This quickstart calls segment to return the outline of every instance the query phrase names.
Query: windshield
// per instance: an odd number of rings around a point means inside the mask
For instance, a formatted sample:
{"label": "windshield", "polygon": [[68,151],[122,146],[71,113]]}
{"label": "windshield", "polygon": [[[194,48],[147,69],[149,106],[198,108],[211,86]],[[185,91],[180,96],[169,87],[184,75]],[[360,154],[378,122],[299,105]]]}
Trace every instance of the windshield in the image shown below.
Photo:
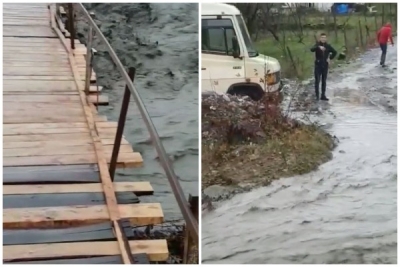
{"label": "windshield", "polygon": [[254,57],[258,56],[258,53],[254,47],[251,40],[245,24],[241,15],[236,15],[237,20],[239,25],[240,30],[242,33],[243,38],[248,52],[248,56],[250,57]]}

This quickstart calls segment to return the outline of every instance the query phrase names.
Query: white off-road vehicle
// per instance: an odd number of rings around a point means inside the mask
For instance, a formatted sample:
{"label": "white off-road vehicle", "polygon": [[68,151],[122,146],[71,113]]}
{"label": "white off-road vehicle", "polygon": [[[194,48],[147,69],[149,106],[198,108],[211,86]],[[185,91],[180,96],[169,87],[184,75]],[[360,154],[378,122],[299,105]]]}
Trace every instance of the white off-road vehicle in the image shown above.
{"label": "white off-road vehicle", "polygon": [[246,95],[250,97],[254,100],[258,100],[267,92],[276,92],[282,90],[281,75],[281,66],[277,59],[259,54],[255,49],[250,38],[246,25],[240,12],[235,6],[227,4],[215,3],[201,3],[202,24],[202,31],[201,35],[202,41],[201,75],[202,83],[202,93],[206,93],[213,92],[221,94],[229,94]]}

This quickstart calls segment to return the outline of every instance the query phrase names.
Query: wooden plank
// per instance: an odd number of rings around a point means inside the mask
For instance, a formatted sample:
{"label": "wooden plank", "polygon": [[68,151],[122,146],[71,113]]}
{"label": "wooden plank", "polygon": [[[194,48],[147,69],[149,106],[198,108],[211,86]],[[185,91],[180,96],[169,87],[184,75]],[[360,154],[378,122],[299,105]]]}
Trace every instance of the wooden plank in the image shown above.
{"label": "wooden plank", "polygon": [[50,184],[59,183],[99,183],[99,173],[96,165],[85,165],[80,165],[39,166],[21,167],[3,167],[3,184],[15,185],[22,184],[35,184],[52,183]]}
{"label": "wooden plank", "polygon": [[[75,205],[71,206],[67,206],[31,208],[3,209],[3,229],[14,229],[51,228],[56,228],[64,226],[90,225],[91,224],[110,221],[108,210],[106,205]],[[163,212],[160,203],[146,203],[142,204],[133,204],[117,205],[122,218],[129,219],[130,223],[140,226],[146,225],[159,224],[163,222]]]}
{"label": "wooden plank", "polygon": [[[83,193],[74,193],[52,194],[54,193],[46,194],[39,194],[31,195],[33,194],[13,195],[3,195],[3,209],[17,209],[24,208],[22,209],[39,208],[46,208],[64,206],[79,206],[83,205],[87,206],[96,205],[104,205],[105,203],[104,194],[101,192],[94,192],[96,193],[88,192]],[[118,204],[137,204],[141,202],[136,195],[132,192],[117,192],[116,196]]]}
{"label": "wooden plank", "polygon": [[27,135],[17,135],[3,136],[3,143],[10,142],[23,142],[44,141],[58,141],[58,143],[61,139],[63,142],[68,142],[71,140],[75,141],[78,140],[82,140],[86,141],[91,142],[90,135],[85,133],[70,133],[68,134],[49,134]]}
{"label": "wooden plank", "polygon": [[[92,193],[103,192],[101,184],[97,183],[87,183],[85,184],[52,184],[30,185],[3,185],[3,195],[43,194],[74,193]],[[148,182],[114,182],[114,188],[115,192],[132,192],[138,195],[148,194],[152,194],[154,191],[150,183]]]}
{"label": "wooden plank", "polygon": [[[115,239],[111,222],[102,223],[88,226],[73,227],[53,229],[32,229],[10,230],[3,230],[3,245],[20,245],[31,244],[54,243],[77,242],[84,242],[89,241],[93,242],[98,241],[114,241]],[[128,239],[133,239],[136,237],[132,230],[127,235]],[[126,226],[124,230],[133,229],[129,226]]]}
{"label": "wooden plank", "polygon": [[6,60],[8,61],[3,61],[3,68],[7,68],[7,69],[11,67],[16,68],[16,67],[21,68],[19,67],[25,68],[30,67],[28,68],[33,68],[38,67],[38,64],[41,68],[45,68],[53,67],[57,68],[64,67],[68,63],[60,62],[42,62],[38,63],[37,61],[35,62],[20,61],[16,61]]}
{"label": "wooden plank", "polygon": [[108,105],[109,103],[109,101],[108,96],[104,95],[99,95],[95,94],[97,95],[91,95],[87,96],[88,101],[96,105]]}
{"label": "wooden plank", "polygon": [[[15,67],[11,66],[9,66],[5,69],[9,72],[28,72],[34,70],[40,72],[49,72],[64,73],[68,72],[69,73],[71,72],[69,67],[67,65],[55,66],[43,66],[40,64],[36,64],[36,65],[33,69],[32,66],[26,66],[28,67],[20,66]],[[15,74],[18,75],[22,75],[20,74]]]}
{"label": "wooden plank", "polygon": [[60,65],[60,64],[64,65],[68,64],[68,62],[66,58],[62,57],[57,57],[46,55],[38,56],[30,55],[29,57],[25,54],[23,53],[19,53],[21,54],[13,56],[7,55],[3,56],[3,61],[23,62],[30,63],[36,63],[39,65],[47,62],[52,63],[56,65]]}
{"label": "wooden plank", "polygon": [[[91,242],[89,246],[86,242],[68,243],[60,243],[29,245],[23,245],[3,246],[3,262],[21,260],[47,259],[68,258],[75,258],[80,256],[85,257],[120,255],[120,250],[117,241],[106,241],[102,242]],[[169,256],[168,248],[166,240],[136,240],[134,241],[129,241],[131,251],[135,253],[146,253],[149,257],[149,261],[166,261]]]}
{"label": "wooden plank", "polygon": [[[28,61],[30,56],[35,56],[33,57],[50,55],[56,57],[54,58],[59,58],[63,57],[65,58],[66,53],[65,49],[61,46],[57,48],[53,47],[44,47],[40,46],[34,47],[23,47],[7,46],[3,46],[3,53],[21,53],[27,55],[27,59]],[[66,64],[66,67],[69,67],[69,64]]]}
{"label": "wooden plank", "polygon": [[16,97],[11,95],[7,95],[3,96],[3,102],[20,102],[18,103],[27,102],[47,102],[51,103],[58,102],[75,102],[77,106],[81,107],[79,95],[50,95],[45,94],[41,95],[19,95]]}
{"label": "wooden plank", "polygon": [[[23,148],[19,148],[3,149],[3,158],[8,157],[28,157],[35,156],[68,155],[74,155],[83,154],[94,153],[94,148],[93,144],[84,145],[78,146],[66,146],[61,143],[58,146],[54,147],[48,145],[40,147]],[[120,147],[119,154],[129,153],[133,153],[132,148],[128,145],[121,145]],[[113,146],[107,146],[104,151],[108,154],[112,154]]]}
{"label": "wooden plank", "polygon": [[[22,135],[43,134],[53,134],[74,133],[89,133],[89,130],[87,126],[85,127],[77,128],[79,127],[70,127],[72,128],[61,127],[55,128],[57,127],[47,128],[30,128],[26,127],[25,129],[21,128],[17,129],[13,129],[5,126],[7,126],[7,124],[5,124],[3,130],[3,135]],[[58,123],[53,123],[56,124],[60,124]],[[68,124],[69,123],[64,123],[64,124]],[[51,123],[46,123],[49,124]]]}
{"label": "wooden plank", "polygon": [[94,152],[89,154],[67,155],[53,155],[41,156],[19,157],[3,157],[3,166],[36,166],[57,165],[68,165],[77,164],[75,165],[84,164],[92,164],[96,163],[96,157]]}
{"label": "wooden plank", "polygon": [[96,122],[95,125],[96,123],[96,128],[117,128],[118,124],[117,122]]}
{"label": "wooden plank", "polygon": [[[67,155],[46,155],[42,156],[10,157],[3,157],[3,166],[41,166],[52,165],[89,164],[93,164],[97,162],[96,154],[92,153],[85,153],[87,154]],[[120,153],[117,160],[118,166],[123,167],[137,167],[142,166],[143,160],[141,154],[133,152],[135,153]],[[109,164],[111,157],[111,153],[105,155]]]}
{"label": "wooden plank", "polygon": [[48,27],[38,26],[32,27],[32,29],[27,29],[27,27],[23,26],[3,26],[3,36],[8,37],[6,36],[11,36],[16,37],[14,36],[23,37],[52,37],[56,38],[56,36],[52,30]]}
{"label": "wooden plank", "polygon": [[[111,138],[107,139],[101,139],[101,143],[106,146],[109,145],[114,145],[115,139],[116,138]],[[127,140],[123,138],[121,141],[121,144],[129,144],[129,142]]]}
{"label": "wooden plank", "polygon": [[50,116],[52,115],[42,117],[32,116],[24,114],[18,114],[18,116],[10,117],[3,117],[3,123],[31,123],[29,122],[36,123],[41,123],[62,122],[86,122],[86,119],[83,117],[71,117],[71,115],[63,116]]}
{"label": "wooden plank", "polygon": [[13,92],[18,91],[27,93],[27,96],[31,92],[50,92],[71,91],[76,91],[76,87],[74,81],[54,81],[48,80],[50,81],[36,80],[3,80],[3,91],[9,91]]}
{"label": "wooden plank", "polygon": [[[89,139],[84,140],[86,139],[78,140],[67,140],[67,142],[53,141],[36,141],[28,142],[30,141],[24,142],[7,142],[3,143],[3,149],[24,148],[33,148],[44,147],[48,147],[56,149],[59,147],[70,147],[87,145],[91,145],[94,143]],[[129,145],[124,144],[120,146],[131,146]]]}
{"label": "wooden plank", "polygon": [[[26,42],[23,42],[23,43],[28,44],[38,43],[41,44],[58,44],[62,45],[61,41],[59,39],[51,38],[47,38],[29,37],[31,38],[26,38],[22,39]],[[12,43],[21,41],[21,38],[15,37],[3,37],[3,43],[8,43],[12,42]],[[22,45],[22,41],[21,43]]]}
{"label": "wooden plank", "polygon": [[86,258],[86,257],[71,259],[46,260],[21,261],[8,262],[5,264],[37,264],[35,265],[42,264],[50,265],[59,264],[83,264],[87,265],[92,264],[123,264],[121,257],[119,255],[117,256],[105,256]]}
{"label": "wooden plank", "polygon": [[94,148],[93,144],[89,144],[91,145],[87,145],[68,147],[59,147],[55,148],[49,147],[22,148],[3,149],[3,158],[18,157],[46,156],[71,155],[87,154],[94,153]]}
{"label": "wooden plank", "polygon": [[4,76],[3,74],[3,80],[34,80],[53,81],[72,81],[74,77],[70,76],[30,76]]}
{"label": "wooden plank", "polygon": [[80,128],[87,127],[87,123],[30,123],[26,124],[4,124],[3,127],[3,134],[8,131],[23,131],[27,129],[43,129],[64,128]]}
{"label": "wooden plank", "polygon": [[[7,119],[18,119],[16,120],[24,119],[26,123],[33,122],[31,123],[46,122],[57,122],[57,118],[68,118],[67,122],[68,121],[82,122],[82,120],[76,120],[75,117],[79,118],[83,118],[83,111],[78,109],[64,109],[66,110],[48,108],[36,109],[24,109],[21,107],[20,109],[8,110],[3,110],[3,115],[4,117],[3,122],[8,123]],[[33,118],[32,121],[27,121],[25,118],[29,116]],[[65,122],[64,120],[59,122]],[[47,120],[51,119],[51,121]],[[20,123],[19,121],[16,122]]]}
{"label": "wooden plank", "polygon": [[[64,102],[60,101],[58,104],[51,102],[27,102],[23,103],[22,100],[20,105],[16,104],[16,102],[4,102],[4,108],[3,115],[6,114],[12,116],[15,114],[28,113],[27,115],[36,116],[47,116],[49,112],[54,113],[50,115],[62,116],[67,115],[79,115],[83,112],[82,108],[79,104],[75,104],[71,102]],[[62,110],[60,109],[60,105],[62,106]],[[16,99],[20,96],[15,96]],[[8,94],[3,96],[9,96]]]}

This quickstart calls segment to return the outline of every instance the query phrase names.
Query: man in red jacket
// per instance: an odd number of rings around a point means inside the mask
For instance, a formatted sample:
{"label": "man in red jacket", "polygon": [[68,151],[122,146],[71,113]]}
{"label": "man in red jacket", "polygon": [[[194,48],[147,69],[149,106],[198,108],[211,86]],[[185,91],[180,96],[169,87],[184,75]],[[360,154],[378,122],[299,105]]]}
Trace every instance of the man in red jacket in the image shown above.
{"label": "man in red jacket", "polygon": [[388,23],[380,29],[377,33],[377,39],[380,46],[382,52],[381,56],[380,65],[384,66],[385,61],[386,57],[387,48],[387,44],[390,39],[392,46],[394,46],[394,44],[392,36],[392,28],[390,23]]}

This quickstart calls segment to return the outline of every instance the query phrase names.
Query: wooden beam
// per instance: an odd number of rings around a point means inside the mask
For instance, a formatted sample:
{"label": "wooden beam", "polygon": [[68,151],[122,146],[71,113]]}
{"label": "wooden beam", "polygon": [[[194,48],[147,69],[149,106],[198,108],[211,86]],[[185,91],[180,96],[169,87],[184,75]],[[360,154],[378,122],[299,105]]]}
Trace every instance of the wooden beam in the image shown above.
{"label": "wooden beam", "polygon": [[[116,241],[108,241],[104,242],[98,242],[58,243],[46,244],[24,245],[19,245],[3,246],[3,262],[22,260],[47,259],[75,258],[80,256],[84,257],[103,256],[120,255],[120,250]],[[167,261],[169,254],[166,240],[138,240],[136,241],[129,241],[131,251],[135,253],[146,253],[149,257],[150,261]]]}
{"label": "wooden beam", "polygon": [[[81,205],[77,205],[73,206],[30,208],[23,208],[3,209],[3,229],[21,229],[44,228],[56,228],[68,226],[80,226],[110,221],[108,210],[106,205],[97,205],[93,206]],[[142,226],[162,223],[164,216],[160,203],[146,203],[144,204],[135,204],[117,205],[121,218],[129,219],[132,224]]]}
{"label": "wooden beam", "polygon": [[[89,183],[87,184],[53,184],[31,185],[3,185],[3,195],[12,195],[35,194],[48,194],[52,193],[56,194],[71,193],[90,193],[103,192],[101,184],[97,183]],[[148,194],[152,194],[154,191],[150,183],[148,182],[114,182],[114,188],[116,192],[132,192],[138,195]]]}

